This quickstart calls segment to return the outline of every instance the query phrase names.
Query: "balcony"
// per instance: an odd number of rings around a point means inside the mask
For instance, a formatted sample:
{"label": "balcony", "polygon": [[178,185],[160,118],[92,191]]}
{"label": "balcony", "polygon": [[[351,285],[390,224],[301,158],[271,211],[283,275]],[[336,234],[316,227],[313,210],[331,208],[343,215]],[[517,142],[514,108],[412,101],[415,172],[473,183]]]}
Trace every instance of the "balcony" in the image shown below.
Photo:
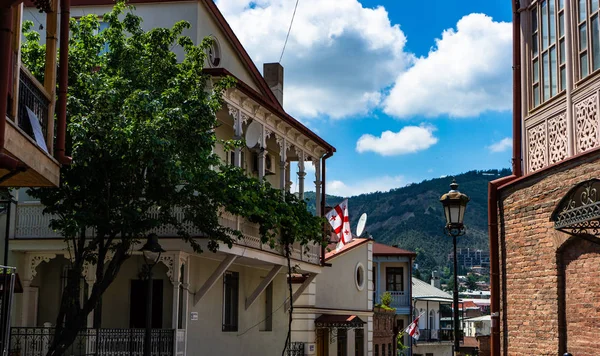
{"label": "balcony", "polygon": [[[450,329],[419,329],[420,334],[418,343],[452,343],[454,340],[454,330]],[[463,334],[461,329],[459,336],[460,340],[463,341]]]}
{"label": "balcony", "polygon": [[53,127],[53,98],[25,67],[19,66],[18,95],[9,103],[6,115],[5,143],[4,148],[7,154],[19,161],[22,166],[27,167],[24,171],[16,173],[5,169],[0,169],[0,186],[23,187],[41,187],[45,186],[52,187],[58,186],[59,182],[60,164],[51,156],[53,141],[50,137],[49,128]]}
{"label": "balcony", "polygon": [[[15,238],[57,238],[61,237],[60,233],[51,229],[49,225],[53,216],[47,214],[43,214],[44,207],[41,203],[33,202],[31,203],[21,203],[17,205],[15,234]],[[284,252],[282,246],[276,245],[272,247],[267,244],[261,243],[258,225],[250,223],[240,217],[231,214],[223,213],[220,219],[221,225],[242,231],[244,238],[240,240],[235,239],[235,245],[246,247],[271,253],[281,256],[283,256]],[[320,254],[321,250],[319,245],[310,245],[303,248],[298,244],[294,244],[292,251],[292,259],[316,265],[320,264]],[[152,231],[160,237],[174,237],[178,236],[177,229],[171,226],[164,226]],[[183,218],[183,211],[176,211],[175,214],[179,219]],[[194,235],[193,229],[191,234]],[[91,229],[88,233],[92,233]],[[409,305],[407,300],[406,305]]]}
{"label": "balcony", "polygon": [[[145,329],[82,329],[78,334],[75,341],[64,354],[74,356],[84,356],[88,355],[101,356],[143,356]],[[54,328],[32,327],[12,327],[10,333],[9,356],[41,356],[46,355],[47,351],[53,340]],[[161,329],[152,329],[151,356],[181,356],[185,354],[185,330]]]}
{"label": "balcony", "polygon": [[[392,300],[391,307],[396,309],[397,314],[410,314],[410,294],[406,291],[386,291],[391,294]],[[379,294],[376,292],[374,292],[374,302],[379,303],[381,299],[381,295],[386,292],[384,291]]]}

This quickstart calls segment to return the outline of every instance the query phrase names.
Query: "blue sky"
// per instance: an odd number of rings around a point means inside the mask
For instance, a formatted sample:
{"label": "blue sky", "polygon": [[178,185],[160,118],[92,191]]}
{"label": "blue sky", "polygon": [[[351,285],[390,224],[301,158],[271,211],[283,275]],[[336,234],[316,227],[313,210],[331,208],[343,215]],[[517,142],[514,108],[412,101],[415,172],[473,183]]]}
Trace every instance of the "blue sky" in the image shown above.
{"label": "blue sky", "polygon": [[[346,196],[398,187],[409,183],[475,169],[510,167],[511,109],[511,4],[507,1],[468,2],[453,0],[432,0],[423,9],[421,1],[375,0],[299,0],[296,16],[282,62],[285,69],[284,98],[285,109],[336,147],[338,152],[327,162],[328,193]],[[279,60],[295,0],[218,0],[217,4],[259,68],[263,63]]]}

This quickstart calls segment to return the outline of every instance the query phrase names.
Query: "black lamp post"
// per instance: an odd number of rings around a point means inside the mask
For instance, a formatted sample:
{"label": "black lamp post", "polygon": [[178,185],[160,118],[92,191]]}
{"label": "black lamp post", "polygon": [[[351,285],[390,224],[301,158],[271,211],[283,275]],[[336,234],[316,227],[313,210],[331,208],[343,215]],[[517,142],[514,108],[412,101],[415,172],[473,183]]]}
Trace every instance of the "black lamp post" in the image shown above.
{"label": "black lamp post", "polygon": [[151,342],[152,320],[152,292],[153,286],[152,273],[152,269],[157,263],[163,251],[164,252],[158,241],[158,236],[155,234],[150,234],[147,238],[147,242],[140,250],[143,254],[146,265],[147,290],[146,307],[146,325],[143,355],[146,356],[151,356]]}
{"label": "black lamp post", "polygon": [[458,191],[458,185],[454,179],[450,186],[451,190],[439,199],[443,206],[446,220],[445,233],[453,238],[454,264],[454,283],[453,300],[454,306],[453,310],[454,332],[454,355],[460,355],[460,341],[459,334],[460,326],[458,304],[459,300],[458,289],[458,270],[456,238],[465,234],[465,229],[463,224],[466,207],[470,199],[467,195],[463,194]]}

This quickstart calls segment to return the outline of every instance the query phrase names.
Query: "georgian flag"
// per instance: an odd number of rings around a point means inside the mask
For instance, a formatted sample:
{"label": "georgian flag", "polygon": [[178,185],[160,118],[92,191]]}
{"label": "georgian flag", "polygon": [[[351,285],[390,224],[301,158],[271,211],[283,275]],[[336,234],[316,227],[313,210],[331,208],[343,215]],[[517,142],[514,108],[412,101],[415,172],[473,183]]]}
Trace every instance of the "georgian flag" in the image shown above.
{"label": "georgian flag", "polygon": [[405,330],[405,332],[416,340],[418,340],[420,335],[418,324],[418,323],[420,316],[418,316]]}
{"label": "georgian flag", "polygon": [[352,240],[352,236],[350,226],[348,211],[348,200],[346,199],[325,215],[331,225],[333,229],[334,234],[339,238],[339,242],[336,248],[339,251],[344,245],[348,243]]}

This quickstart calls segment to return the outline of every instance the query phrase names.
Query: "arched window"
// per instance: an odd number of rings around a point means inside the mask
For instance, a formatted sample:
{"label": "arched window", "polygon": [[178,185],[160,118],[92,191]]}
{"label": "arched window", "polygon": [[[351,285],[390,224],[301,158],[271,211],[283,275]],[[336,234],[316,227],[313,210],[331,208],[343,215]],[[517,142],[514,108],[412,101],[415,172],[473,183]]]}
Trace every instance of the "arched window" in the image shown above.
{"label": "arched window", "polygon": [[436,329],[435,322],[435,313],[433,309],[431,309],[429,313],[429,329],[433,329],[432,330]]}

